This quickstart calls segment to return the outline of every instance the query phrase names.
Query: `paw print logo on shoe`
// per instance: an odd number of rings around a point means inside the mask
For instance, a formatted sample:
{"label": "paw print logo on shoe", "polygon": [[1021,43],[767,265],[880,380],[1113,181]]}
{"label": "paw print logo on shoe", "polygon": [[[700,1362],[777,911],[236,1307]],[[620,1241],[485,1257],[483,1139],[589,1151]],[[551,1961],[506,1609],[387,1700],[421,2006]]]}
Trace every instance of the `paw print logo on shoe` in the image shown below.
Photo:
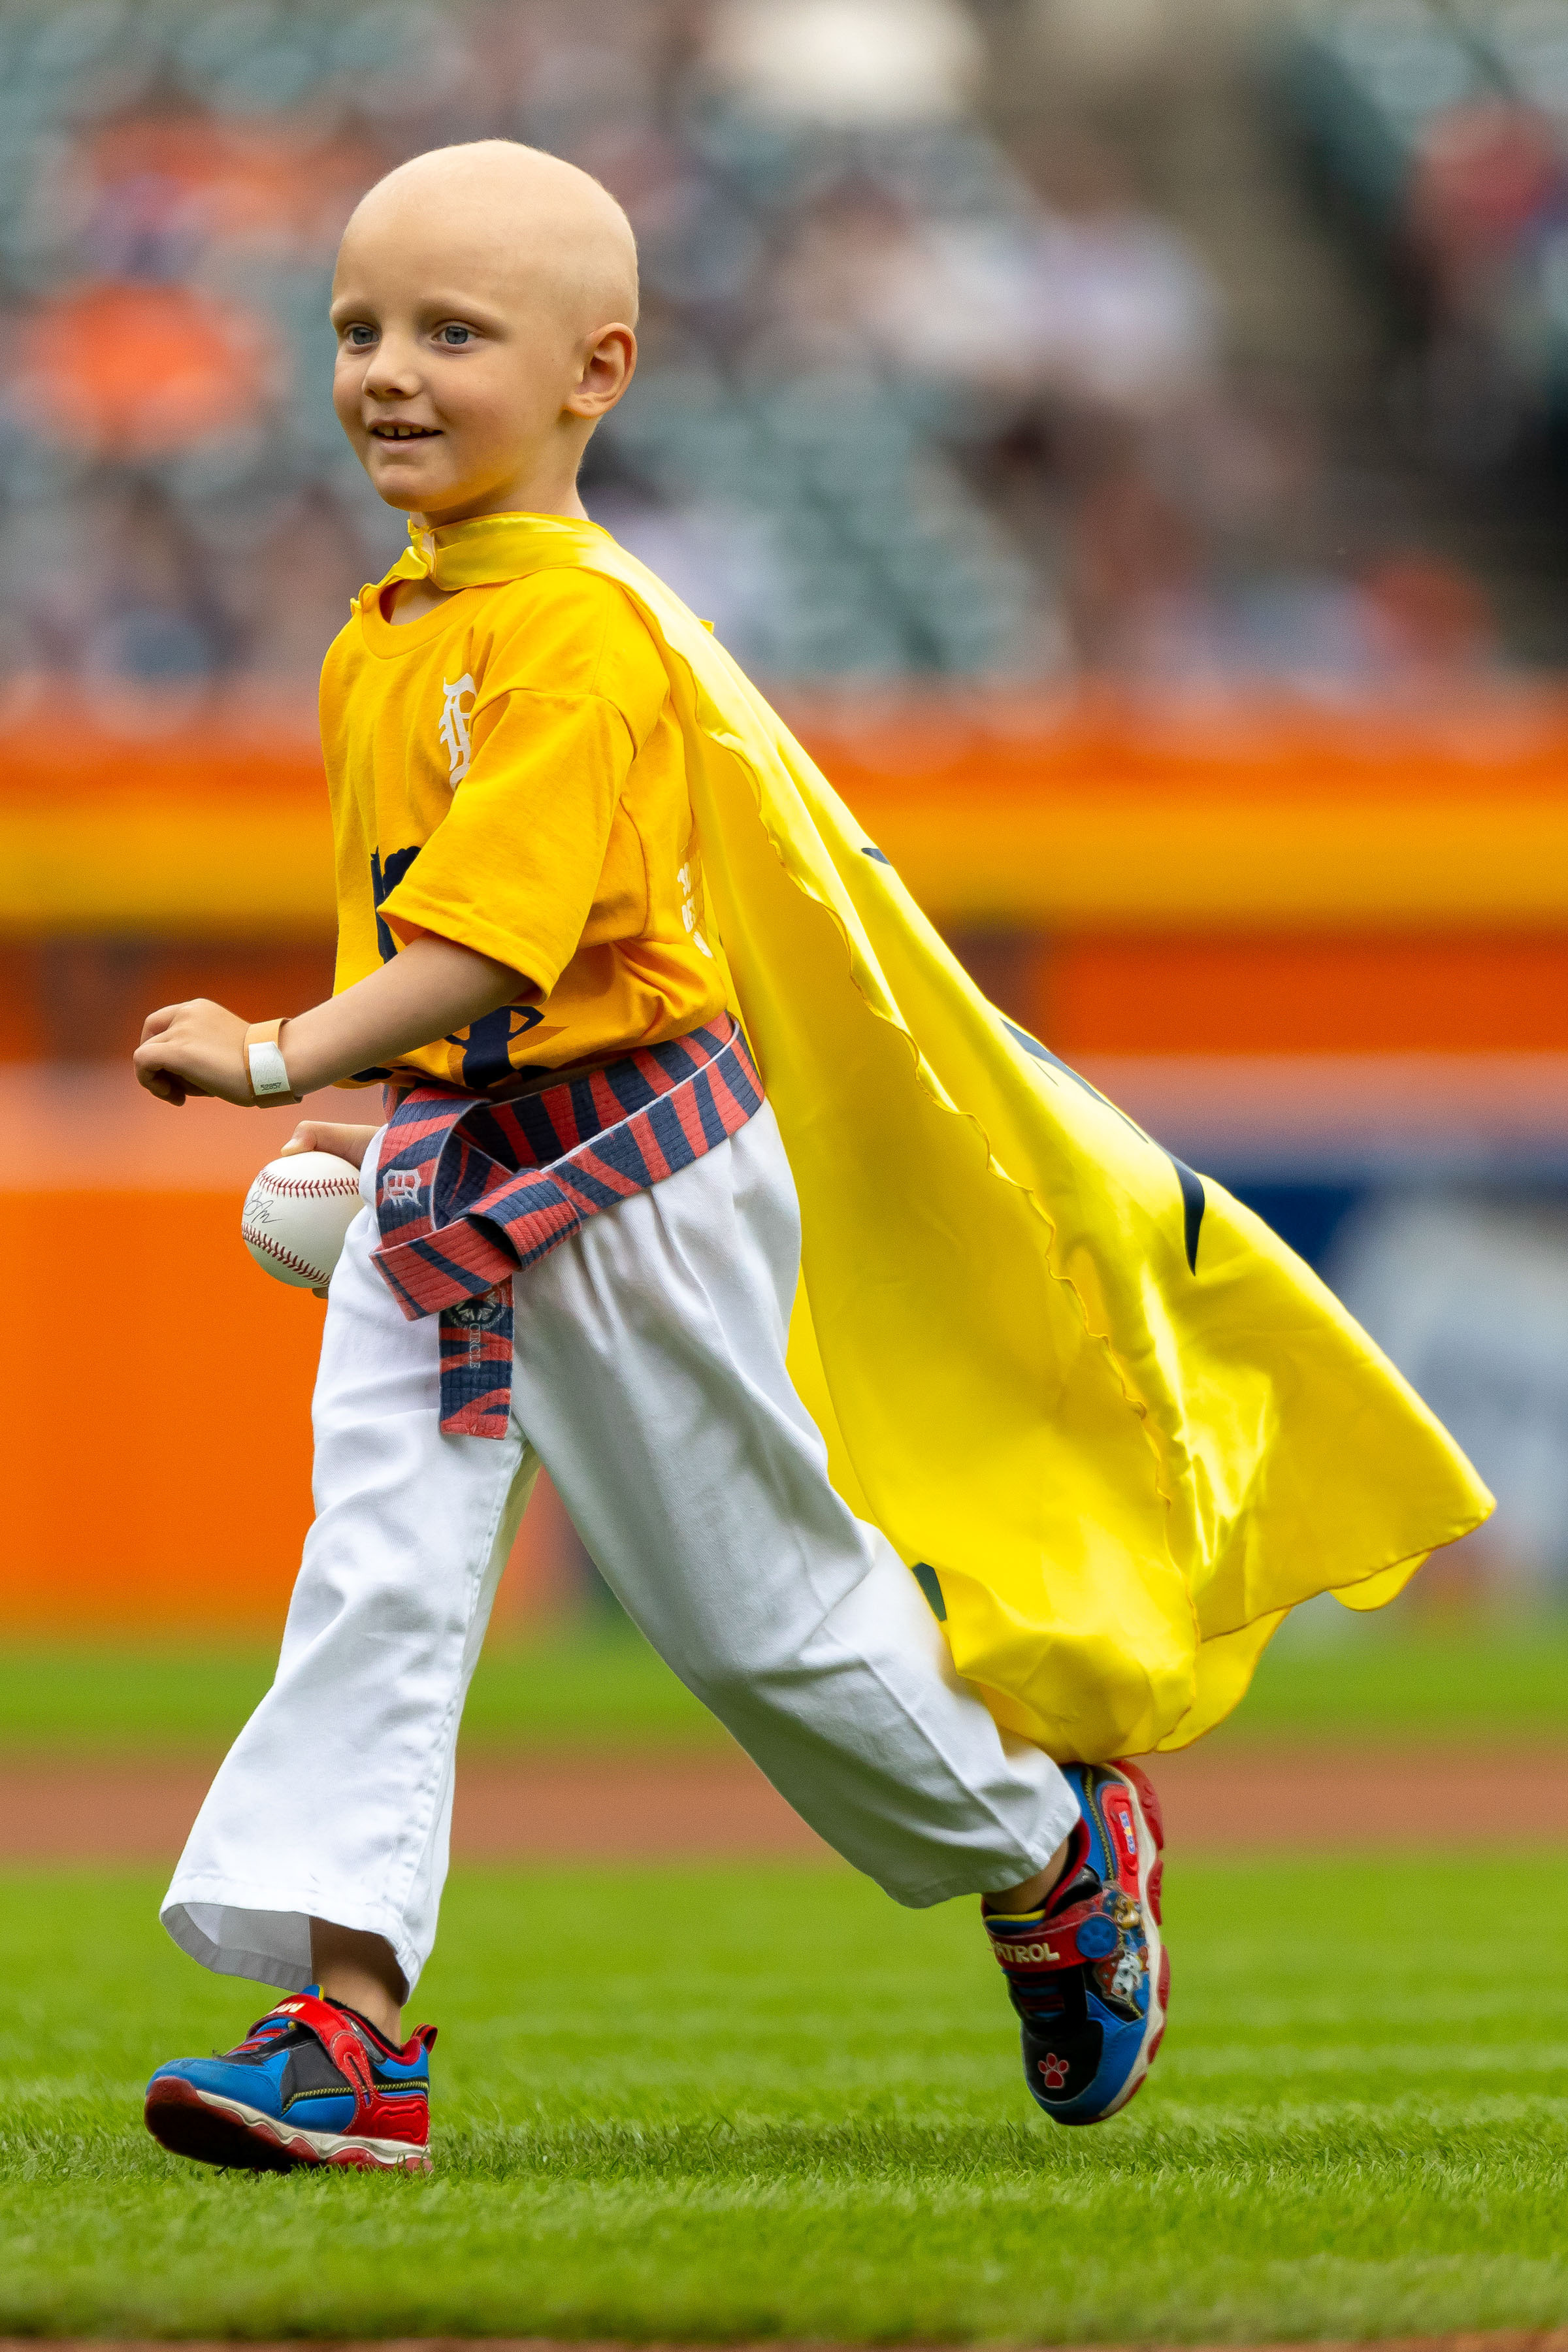
{"label": "paw print logo on shoe", "polygon": [[1059,2090],[1065,2085],[1068,2072],[1068,2063],[1049,2053],[1046,2058],[1038,2062],[1038,2068],[1047,2090]]}

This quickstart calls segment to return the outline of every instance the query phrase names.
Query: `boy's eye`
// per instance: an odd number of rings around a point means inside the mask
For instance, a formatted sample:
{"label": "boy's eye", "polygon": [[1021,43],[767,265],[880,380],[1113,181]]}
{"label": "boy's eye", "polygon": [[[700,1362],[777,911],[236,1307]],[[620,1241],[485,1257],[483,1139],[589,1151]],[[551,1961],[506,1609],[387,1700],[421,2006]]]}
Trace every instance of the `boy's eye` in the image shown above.
{"label": "boy's eye", "polygon": [[472,331],[464,325],[449,322],[438,331],[438,340],[447,347],[460,347],[472,340]]}
{"label": "boy's eye", "polygon": [[371,326],[356,323],[349,326],[345,331],[345,341],[351,348],[367,348],[375,341],[375,331]]}

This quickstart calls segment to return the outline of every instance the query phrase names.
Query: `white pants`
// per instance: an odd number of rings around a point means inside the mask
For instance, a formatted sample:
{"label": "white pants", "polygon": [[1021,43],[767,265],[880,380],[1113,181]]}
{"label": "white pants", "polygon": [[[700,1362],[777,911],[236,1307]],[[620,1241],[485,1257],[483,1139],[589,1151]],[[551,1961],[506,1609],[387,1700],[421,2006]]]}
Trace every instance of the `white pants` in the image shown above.
{"label": "white pants", "polygon": [[677,1175],[602,1213],[516,1280],[513,1418],[504,1440],[440,1433],[437,1318],[406,1322],[372,1264],[374,1212],[353,1223],[331,1283],[314,1406],[316,1513],[287,1622],[277,1679],[221,1768],[180,1861],[161,1916],[177,1944],[209,1968],[297,1990],[310,1981],[311,1916],[385,1937],[411,1990],[432,1948],[446,1869],[458,1721],[500,1577],[539,1465],[544,1465],[605,1580],[653,1645],[821,1836],[902,1903],[917,1906],[1018,1884],[1046,1862],[1078,1818],[1071,1790],[1042,1750],[998,1730],[980,1699],[960,1680],[919,1586],[880,1534],[855,1518],[829,1484],[822,1439],[789,1384],[784,1355],[800,1246],[795,1194],[773,1113],[766,1105],[738,1134]]}

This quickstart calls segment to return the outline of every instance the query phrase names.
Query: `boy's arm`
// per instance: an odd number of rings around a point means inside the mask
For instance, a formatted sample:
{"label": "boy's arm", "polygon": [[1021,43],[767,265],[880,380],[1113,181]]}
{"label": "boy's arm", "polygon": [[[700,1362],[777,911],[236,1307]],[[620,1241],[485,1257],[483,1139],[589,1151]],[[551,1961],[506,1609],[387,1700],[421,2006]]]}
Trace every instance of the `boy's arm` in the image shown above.
{"label": "boy's arm", "polygon": [[[508,966],[428,932],[411,940],[391,962],[331,999],[284,1023],[279,1040],[294,1095],[303,1095],[372,1066],[384,1066],[530,993],[532,983]],[[210,1000],[195,1000],[159,1009],[148,1017],[133,1060],[138,1082],[159,1098],[178,1106],[190,1095],[211,1096],[248,1107],[253,1099],[244,1048],[247,1021]]]}

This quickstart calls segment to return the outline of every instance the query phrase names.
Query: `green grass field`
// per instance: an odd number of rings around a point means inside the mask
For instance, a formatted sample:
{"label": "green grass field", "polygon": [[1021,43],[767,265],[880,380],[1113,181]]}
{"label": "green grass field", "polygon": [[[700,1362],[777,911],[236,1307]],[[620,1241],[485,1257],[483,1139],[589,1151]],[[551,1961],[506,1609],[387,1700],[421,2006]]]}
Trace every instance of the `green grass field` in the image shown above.
{"label": "green grass field", "polygon": [[1568,1881],[1555,1860],[1518,1851],[1490,1860],[1181,1870],[1171,1891],[1175,2019],[1153,2081],[1125,2116],[1092,2132],[1055,2130],[1026,2105],[1003,2000],[968,1905],[904,1915],[845,1870],[459,1874],[452,1885],[443,1945],[415,2006],[438,2020],[437,2173],[429,2179],[226,2176],[179,2164],[142,2134],[138,2092],[153,2062],[227,2042],[262,2002],[183,1961],[155,1927],[151,1877],[11,1873],[0,1885],[6,2104],[0,2138],[0,2332],[214,2336],[542,2333],[640,2337],[1237,2342],[1561,2322],[1568,2305]]}
{"label": "green grass field", "polygon": [[[1568,1738],[1568,1619],[1433,1623],[1400,1606],[1366,1620],[1330,1607],[1327,1635],[1289,1634],[1266,1654],[1252,1690],[1221,1738],[1545,1742]],[[222,1749],[271,1679],[276,1643],[189,1647],[167,1642],[115,1647],[20,1643],[0,1656],[0,1754],[51,1748],[80,1754]],[[725,1736],[625,1622],[606,1612],[578,1630],[528,1643],[496,1641],[483,1654],[470,1696],[463,1734],[471,1749],[722,1745]]]}
{"label": "green grass field", "polygon": [[[141,2131],[140,2084],[160,2057],[228,2043],[265,1997],[204,1976],[156,1928],[154,1878],[87,1872],[0,1873],[6,2105],[0,2137],[0,2332],[209,2336],[549,2333],[637,2338],[1239,2342],[1562,2323],[1568,2299],[1568,1871],[1518,1849],[1489,1863],[1324,1861],[1173,1871],[1174,2021],[1152,2083],[1126,2116],[1094,2132],[1055,2131],[1026,2105],[1005,2005],[968,1905],[909,1916],[844,1870],[459,1873],[416,2013],[437,2018],[437,2171],[430,2180],[227,2177],[178,2165]],[[1568,1738],[1568,1625],[1443,1625],[1402,1612],[1277,1646],[1223,1740],[1542,1742]],[[0,1664],[0,1753],[127,1756],[220,1748],[268,1681],[269,1645],[222,1649],[15,1647]],[[477,1676],[465,1737],[471,1749],[693,1748],[724,1737],[625,1624],[606,1616],[568,1637],[494,1646]]]}

